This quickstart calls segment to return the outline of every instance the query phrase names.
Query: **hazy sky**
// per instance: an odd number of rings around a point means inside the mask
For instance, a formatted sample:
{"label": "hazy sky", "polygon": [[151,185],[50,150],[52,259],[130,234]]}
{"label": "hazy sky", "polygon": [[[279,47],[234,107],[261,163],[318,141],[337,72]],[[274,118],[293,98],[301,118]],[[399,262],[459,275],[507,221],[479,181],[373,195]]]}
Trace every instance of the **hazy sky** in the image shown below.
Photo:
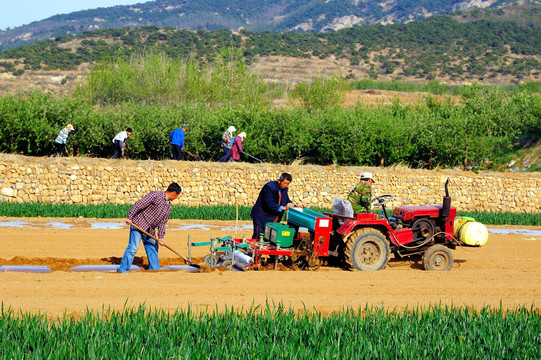
{"label": "hazy sky", "polygon": [[64,14],[76,11],[88,9],[94,9],[100,7],[108,7],[118,5],[126,5],[146,2],[150,0],[0,0],[0,30],[4,30],[8,27],[12,28],[50,17],[59,14]]}

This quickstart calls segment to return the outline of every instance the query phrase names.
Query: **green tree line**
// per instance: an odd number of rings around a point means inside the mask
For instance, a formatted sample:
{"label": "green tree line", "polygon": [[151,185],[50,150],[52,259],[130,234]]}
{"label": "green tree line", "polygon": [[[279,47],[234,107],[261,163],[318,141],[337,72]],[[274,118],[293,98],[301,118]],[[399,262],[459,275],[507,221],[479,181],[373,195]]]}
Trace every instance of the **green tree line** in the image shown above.
{"label": "green tree line", "polygon": [[212,65],[194,61],[175,60],[155,51],[99,63],[72,95],[58,97],[38,91],[25,95],[21,93],[0,98],[0,151],[42,156],[53,153],[53,139],[68,122],[74,125],[76,132],[70,135],[68,143],[71,154],[79,156],[110,157],[112,139],[116,133],[130,126],[134,131],[128,142],[130,156],[135,159],[170,159],[169,133],[182,125],[188,125],[187,150],[206,160],[216,160],[220,155],[221,134],[230,124],[249,135],[243,145],[247,153],[270,163],[289,163],[297,159],[316,164],[365,165],[386,165],[404,163],[414,167],[457,166],[469,167],[510,150],[525,139],[538,139],[541,135],[541,98],[526,87],[507,92],[491,87],[465,86],[460,89],[460,103],[436,101],[430,97],[416,105],[405,105],[396,100],[393,104],[370,107],[358,105],[353,109],[339,108],[345,80],[338,77],[315,79],[311,82],[298,84],[288,95],[298,102],[286,108],[274,109],[270,103],[277,89],[264,83],[263,79],[249,72],[238,49],[222,50]]}
{"label": "green tree line", "polygon": [[188,151],[198,154],[206,161],[219,158],[221,137],[224,130],[231,125],[248,134],[244,142],[245,152],[270,163],[288,163],[300,158],[312,164],[368,165],[374,166],[404,163],[416,167],[453,166],[474,164],[511,149],[519,138],[541,138],[541,98],[525,92],[512,94],[473,88],[457,104],[436,102],[429,98],[424,104],[406,106],[396,101],[393,105],[368,108],[345,109],[336,107],[312,111],[302,108],[276,110],[243,106],[212,108],[199,104],[149,104],[126,102],[113,106],[98,107],[79,97],[56,97],[40,92],[33,92],[27,96],[11,95],[0,98],[0,151],[36,156],[53,154],[53,141],[60,130],[68,123],[74,124],[76,131],[69,136],[68,145],[73,155],[99,157],[110,157],[111,141],[115,134],[129,126],[135,130],[127,143],[131,157],[137,159],[170,159],[169,132],[183,124],[189,125],[186,141]]}

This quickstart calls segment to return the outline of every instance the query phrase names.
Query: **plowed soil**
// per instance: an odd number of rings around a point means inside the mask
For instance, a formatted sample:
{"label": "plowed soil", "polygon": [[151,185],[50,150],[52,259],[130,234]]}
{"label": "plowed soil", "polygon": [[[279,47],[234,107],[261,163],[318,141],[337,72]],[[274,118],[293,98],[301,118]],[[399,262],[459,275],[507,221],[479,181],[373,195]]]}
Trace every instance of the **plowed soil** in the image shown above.
{"label": "plowed soil", "polygon": [[[354,272],[332,267],[323,267],[317,272],[291,271],[283,267],[275,271],[232,272],[217,268],[209,273],[187,273],[179,271],[150,272],[146,270],[126,274],[68,271],[72,266],[96,264],[118,264],[127,244],[129,231],[127,225],[120,225],[115,229],[97,229],[91,226],[92,222],[121,224],[122,220],[55,219],[16,219],[0,218],[0,222],[25,221],[32,223],[30,227],[0,227],[0,265],[44,265],[52,269],[51,273],[0,272],[0,300],[5,308],[11,307],[17,311],[46,314],[51,318],[64,315],[80,317],[87,309],[99,311],[106,309],[120,310],[127,306],[145,305],[149,307],[170,310],[190,308],[195,311],[222,309],[226,306],[246,309],[251,307],[282,303],[297,310],[308,308],[328,313],[348,307],[382,306],[388,310],[437,305],[469,306],[478,309],[487,306],[508,308],[541,306],[541,236],[490,234],[488,244],[481,248],[458,248],[452,251],[456,262],[450,272],[425,272],[419,260],[391,259],[385,270],[374,272]],[[165,242],[179,253],[188,255],[187,236],[193,241],[207,241],[212,237],[250,235],[249,222],[238,222],[240,230],[235,234],[235,222],[170,220]],[[184,261],[165,248],[160,248],[161,265],[183,265]],[[192,248],[193,261],[198,262],[209,252],[207,247]],[[146,267],[147,261],[142,245],[134,263]],[[72,225],[69,229],[50,227],[51,221]],[[540,232],[541,227],[529,227]]]}

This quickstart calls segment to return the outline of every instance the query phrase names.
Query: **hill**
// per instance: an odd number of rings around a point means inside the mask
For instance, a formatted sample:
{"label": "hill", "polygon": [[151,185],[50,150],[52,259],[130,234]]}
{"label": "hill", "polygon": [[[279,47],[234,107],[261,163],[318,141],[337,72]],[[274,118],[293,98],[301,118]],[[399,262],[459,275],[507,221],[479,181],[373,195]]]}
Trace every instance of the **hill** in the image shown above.
{"label": "hill", "polygon": [[[402,23],[460,10],[476,8],[504,8],[517,6],[517,1],[491,0],[411,0],[389,1],[343,0],[231,0],[227,1],[215,0],[162,0],[140,3],[135,5],[93,9],[58,15],[15,28],[0,31],[0,49],[7,49],[68,34],[75,35],[87,31],[125,27],[134,28],[144,26],[171,27],[175,29],[198,30],[208,30],[225,29],[236,31],[242,28],[253,31],[317,32],[334,31],[359,25]],[[520,1],[527,4],[532,1]]]}
{"label": "hill", "polygon": [[[404,24],[370,25],[323,33],[281,33],[219,30],[209,31],[192,31],[150,26],[133,29],[125,28],[92,31],[76,36],[68,35],[18,48],[0,51],[0,71],[5,72],[2,77],[16,78],[30,71],[81,70],[98,61],[140,53],[149,49],[162,52],[172,58],[193,59],[204,62],[213,62],[223,48],[239,48],[247,63],[272,82],[297,82],[324,75],[340,74],[349,79],[408,79],[414,81],[436,80],[449,83],[478,82],[493,84],[506,84],[541,80],[541,45],[540,28],[533,25],[525,26],[506,21],[477,19],[470,21],[447,15],[442,15]],[[74,78],[65,77],[58,80],[66,83]]]}

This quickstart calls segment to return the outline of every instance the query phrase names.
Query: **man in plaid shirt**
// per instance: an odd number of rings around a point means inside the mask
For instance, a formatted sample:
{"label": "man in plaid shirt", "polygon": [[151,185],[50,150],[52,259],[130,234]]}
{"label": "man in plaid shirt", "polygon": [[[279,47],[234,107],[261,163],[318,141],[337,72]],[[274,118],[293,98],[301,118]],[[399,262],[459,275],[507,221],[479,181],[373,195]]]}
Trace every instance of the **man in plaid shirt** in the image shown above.
{"label": "man in plaid shirt", "polygon": [[[165,227],[172,208],[170,202],[176,199],[179,195],[181,191],[181,187],[176,183],[171,183],[166,191],[152,191],[135,203],[128,213],[126,222],[130,227],[130,233],[129,242],[117,271],[120,273],[127,273],[132,265],[135,255],[142,239],[149,262],[149,270],[159,270],[160,266],[158,256],[158,250],[159,246],[164,244]],[[131,226],[132,224],[136,225],[150,233],[155,235],[155,229],[158,228],[158,242]]]}

